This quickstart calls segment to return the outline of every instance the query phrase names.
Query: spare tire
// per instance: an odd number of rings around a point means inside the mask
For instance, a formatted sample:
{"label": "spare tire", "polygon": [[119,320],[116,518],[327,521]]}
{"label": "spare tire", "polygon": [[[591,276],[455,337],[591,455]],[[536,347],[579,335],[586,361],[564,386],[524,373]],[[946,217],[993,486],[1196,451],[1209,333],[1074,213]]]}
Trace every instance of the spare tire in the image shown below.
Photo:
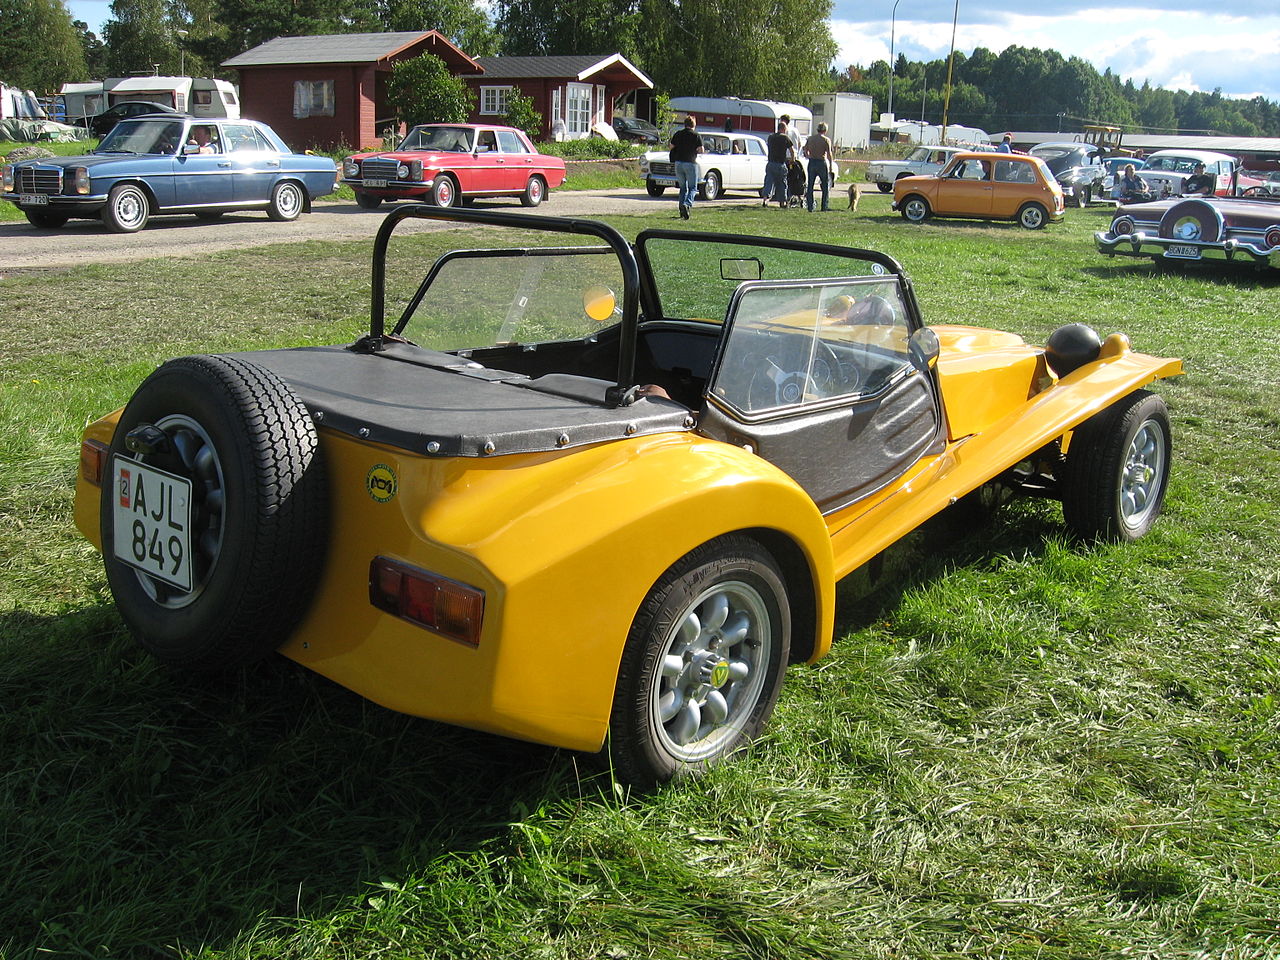
{"label": "spare tire", "polygon": [[[190,356],[169,361],[152,373],[138,388],[121,415],[111,446],[100,516],[105,572],[120,614],[141,645],[166,665],[202,672],[242,665],[274,651],[288,636],[306,610],[322,568],[328,528],[327,482],[314,425],[304,404],[281,378],[252,362],[230,356]],[[183,480],[190,482],[189,511],[179,514],[187,548],[164,528],[159,545],[154,532],[164,524],[137,519],[137,495],[128,513],[118,514],[131,482],[138,483],[141,471],[130,462],[178,479],[169,485],[168,498],[182,500]],[[172,562],[176,572],[187,549],[186,585],[167,582],[163,563]],[[119,552],[142,565],[121,558],[116,551],[116,526],[123,530]],[[153,519],[158,508],[152,486]]]}

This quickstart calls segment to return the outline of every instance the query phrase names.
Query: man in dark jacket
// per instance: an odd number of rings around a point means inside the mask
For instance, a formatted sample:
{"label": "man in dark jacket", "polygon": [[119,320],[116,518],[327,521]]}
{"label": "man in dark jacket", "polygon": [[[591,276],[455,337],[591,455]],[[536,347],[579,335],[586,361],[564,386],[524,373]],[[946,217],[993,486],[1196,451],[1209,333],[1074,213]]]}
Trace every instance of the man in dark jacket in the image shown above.
{"label": "man in dark jacket", "polygon": [[679,213],[682,219],[689,219],[697,188],[698,178],[697,155],[703,151],[702,141],[695,128],[695,119],[691,116],[686,116],[682,128],[676,131],[670,142],[670,159],[673,164],[677,183]]}
{"label": "man in dark jacket", "polygon": [[781,207],[787,206],[787,167],[789,162],[795,159],[795,152],[790,138],[787,133],[787,124],[783,121],[778,124],[778,131],[769,136],[766,143],[767,155],[762,206],[767,206],[770,199],[776,199]]}

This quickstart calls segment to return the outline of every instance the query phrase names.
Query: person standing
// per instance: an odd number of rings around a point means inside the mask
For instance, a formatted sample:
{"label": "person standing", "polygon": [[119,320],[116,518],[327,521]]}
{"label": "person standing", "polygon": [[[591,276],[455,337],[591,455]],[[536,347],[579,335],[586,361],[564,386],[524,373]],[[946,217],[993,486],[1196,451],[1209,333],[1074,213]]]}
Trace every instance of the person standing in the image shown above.
{"label": "person standing", "polygon": [[1007,153],[1013,153],[1011,133],[1005,133],[1000,144],[997,148],[996,152]]}
{"label": "person standing", "polygon": [[819,180],[821,187],[821,211],[829,211],[830,162],[833,155],[833,146],[826,135],[827,125],[823,122],[819,122],[815,133],[806,140],[803,149],[803,154],[808,160],[807,174],[806,205],[808,212],[814,212],[814,184],[815,178]]}
{"label": "person standing", "polygon": [[787,134],[787,125],[785,121],[780,121],[776,132],[770,135],[766,142],[767,158],[764,181],[762,206],[767,206],[771,198],[777,200],[781,208],[787,206],[787,163],[795,158],[795,152],[791,140]]}
{"label": "person standing", "polygon": [[801,136],[793,123],[789,114],[782,114],[779,120],[787,126],[784,131],[790,140],[796,157],[800,156],[803,146],[803,142]]}
{"label": "person standing", "polygon": [[674,133],[670,142],[670,159],[673,164],[677,185],[679,214],[682,219],[689,219],[697,188],[698,176],[697,155],[703,151],[702,141],[695,129],[695,119],[691,116],[686,116],[683,122],[683,127]]}

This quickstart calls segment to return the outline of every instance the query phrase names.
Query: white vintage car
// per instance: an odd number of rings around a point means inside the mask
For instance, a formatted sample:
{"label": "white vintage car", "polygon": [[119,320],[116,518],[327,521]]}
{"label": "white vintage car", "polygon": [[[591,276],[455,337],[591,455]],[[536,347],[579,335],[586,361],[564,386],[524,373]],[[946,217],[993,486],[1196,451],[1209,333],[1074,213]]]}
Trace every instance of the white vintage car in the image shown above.
{"label": "white vintage car", "polygon": [[[700,131],[704,151],[696,157],[699,173],[698,198],[712,201],[728,190],[758,192],[763,188],[767,158],[764,140],[756,134],[734,132]],[[677,186],[674,167],[667,150],[648,151],[641,159],[640,166],[649,196],[661,197],[667,188]]]}
{"label": "white vintage car", "polygon": [[894,182],[903,177],[937,173],[958,152],[993,149],[986,145],[962,146],[921,145],[915,148],[902,160],[883,160],[870,162],[867,169],[867,181],[875,182],[882,193],[892,192]]}

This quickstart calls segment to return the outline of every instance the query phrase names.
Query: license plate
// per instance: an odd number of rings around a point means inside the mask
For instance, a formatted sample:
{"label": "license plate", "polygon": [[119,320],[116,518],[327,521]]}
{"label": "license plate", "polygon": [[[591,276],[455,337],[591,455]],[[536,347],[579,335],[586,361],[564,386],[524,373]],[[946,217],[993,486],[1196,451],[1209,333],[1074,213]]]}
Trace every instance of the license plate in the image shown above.
{"label": "license plate", "polygon": [[387,187],[388,183],[386,179],[366,178],[364,181],[364,186],[375,188],[383,188]]}
{"label": "license plate", "polygon": [[189,592],[192,586],[191,525],[191,482],[186,479],[118,455],[113,461],[113,551],[116,558],[157,579]]}
{"label": "license plate", "polygon": [[42,194],[20,194],[19,199],[20,205],[35,206],[48,205],[49,201],[49,196]]}
{"label": "license plate", "polygon": [[1166,248],[1164,255],[1171,258],[1199,259],[1201,255],[1199,247],[1184,245],[1172,245]]}

